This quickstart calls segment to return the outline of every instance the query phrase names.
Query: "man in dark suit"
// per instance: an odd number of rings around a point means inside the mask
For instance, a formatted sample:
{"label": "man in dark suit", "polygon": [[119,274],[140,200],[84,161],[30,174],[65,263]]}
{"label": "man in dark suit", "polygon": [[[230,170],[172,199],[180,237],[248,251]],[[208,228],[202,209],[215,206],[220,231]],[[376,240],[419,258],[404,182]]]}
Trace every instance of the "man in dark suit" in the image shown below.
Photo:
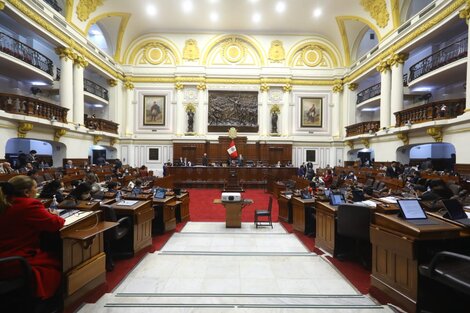
{"label": "man in dark suit", "polygon": [[208,160],[207,153],[204,153],[203,157],[202,158],[202,165],[204,166],[208,166]]}
{"label": "man in dark suit", "polygon": [[400,173],[399,170],[397,162],[395,162],[395,161],[391,163],[391,166],[387,167],[386,172],[386,176],[389,177],[394,178],[398,178]]}

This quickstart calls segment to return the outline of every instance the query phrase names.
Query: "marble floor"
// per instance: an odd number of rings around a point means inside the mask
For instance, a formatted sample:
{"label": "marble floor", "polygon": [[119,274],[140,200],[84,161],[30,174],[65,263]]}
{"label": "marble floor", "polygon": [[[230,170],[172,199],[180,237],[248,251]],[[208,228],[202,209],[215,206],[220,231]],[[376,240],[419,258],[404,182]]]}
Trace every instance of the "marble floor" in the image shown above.
{"label": "marble floor", "polygon": [[280,224],[275,224],[273,229],[266,227],[256,229],[252,223],[244,223],[240,229],[226,229],[224,223],[201,223],[189,222],[180,233],[175,233],[162,250],[146,256],[112,293],[104,295],[96,304],[88,304],[82,307],[79,312],[199,312],[393,312],[389,307],[379,305],[367,296],[361,294],[324,258],[308,251],[295,235],[287,233]]}

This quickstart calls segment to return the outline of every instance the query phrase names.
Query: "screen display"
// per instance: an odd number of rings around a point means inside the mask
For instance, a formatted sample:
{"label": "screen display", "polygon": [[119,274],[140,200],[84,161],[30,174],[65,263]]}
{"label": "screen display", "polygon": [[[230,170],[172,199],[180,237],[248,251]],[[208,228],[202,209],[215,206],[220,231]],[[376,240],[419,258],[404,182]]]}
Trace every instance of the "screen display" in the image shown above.
{"label": "screen display", "polygon": [[468,217],[462,207],[461,203],[458,200],[454,199],[446,199],[441,201],[443,202],[443,203],[448,212],[451,219],[463,219]]}
{"label": "screen display", "polygon": [[397,201],[400,207],[402,213],[405,219],[426,219],[427,217],[424,211],[418,201],[419,200],[399,200]]}
{"label": "screen display", "polygon": [[331,200],[331,204],[334,206],[338,206],[338,205],[346,203],[345,202],[345,200],[343,194],[340,194],[330,193]]}
{"label": "screen display", "polygon": [[165,198],[165,194],[166,190],[162,188],[160,188],[155,191],[154,198],[160,199],[164,199]]}

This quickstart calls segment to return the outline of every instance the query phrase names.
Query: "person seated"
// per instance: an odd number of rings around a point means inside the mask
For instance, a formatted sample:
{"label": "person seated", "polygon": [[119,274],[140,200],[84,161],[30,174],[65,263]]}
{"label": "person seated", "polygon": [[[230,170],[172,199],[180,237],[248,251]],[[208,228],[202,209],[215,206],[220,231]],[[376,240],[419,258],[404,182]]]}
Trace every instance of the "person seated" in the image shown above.
{"label": "person seated", "polygon": [[452,191],[445,183],[445,182],[440,179],[433,179],[428,182],[428,190],[425,192],[421,194],[421,200],[426,201],[445,199],[449,199],[454,196],[453,192]]}
{"label": "person seated", "polygon": [[8,174],[17,173],[17,171],[12,168],[10,163],[8,162],[4,162],[0,164],[0,174]]}
{"label": "person seated", "polygon": [[91,197],[91,192],[92,188],[90,184],[86,182],[84,182],[79,184],[76,188],[71,191],[69,195],[65,198],[65,200],[60,203],[59,202],[59,207],[62,208],[67,209],[71,209],[76,208],[77,205],[79,201],[83,200],[89,200]]}
{"label": "person seated", "polygon": [[388,177],[393,178],[398,178],[401,172],[400,171],[398,165],[398,163],[394,161],[394,162],[391,163],[391,166],[387,167],[385,175]]}
{"label": "person seated", "polygon": [[357,181],[357,178],[353,171],[350,171],[345,177],[345,179],[350,180],[354,181],[353,182]]}
{"label": "person seated", "polygon": [[333,182],[333,178],[332,171],[331,169],[327,169],[324,176],[323,177],[323,181],[325,185],[326,188],[330,188]]}
{"label": "person seated", "polygon": [[58,232],[63,226],[65,221],[63,218],[49,212],[39,200],[35,199],[37,184],[32,178],[24,175],[19,175],[12,178],[7,182],[0,183],[0,236],[0,257],[20,256],[25,258],[32,268],[33,280],[31,283],[36,297],[43,300],[53,298],[60,289],[62,278],[62,271],[61,256],[58,255],[58,251],[43,251],[40,247],[40,234],[44,232],[53,233]]}
{"label": "person seated", "polygon": [[148,174],[148,168],[144,165],[142,165],[139,169],[139,175],[142,177],[148,176],[149,172]]}
{"label": "person seated", "polygon": [[34,168],[31,163],[29,163],[29,162],[25,164],[25,166],[19,168],[19,173],[24,174],[25,174],[34,169]]}
{"label": "person seated", "polygon": [[135,196],[136,196],[141,193],[143,189],[142,188],[143,181],[140,179],[136,179],[134,185],[134,186],[131,191],[131,194]]}
{"label": "person seated", "polygon": [[119,190],[119,186],[118,182],[111,181],[107,183],[107,193],[113,194],[114,197]]}
{"label": "person seated", "polygon": [[86,182],[91,185],[91,196],[92,198],[101,199],[103,198],[103,192],[101,191],[101,187],[97,181],[98,178],[96,174],[92,172],[90,172],[86,174],[85,178],[85,182]]}
{"label": "person seated", "polygon": [[73,169],[74,167],[73,162],[72,160],[68,160],[64,167],[66,169]]}
{"label": "person seated", "polygon": [[63,188],[63,183],[59,180],[53,180],[49,182],[43,187],[43,188],[39,196],[39,198],[51,198],[56,197],[57,202],[61,203],[64,199],[63,193],[64,186]]}

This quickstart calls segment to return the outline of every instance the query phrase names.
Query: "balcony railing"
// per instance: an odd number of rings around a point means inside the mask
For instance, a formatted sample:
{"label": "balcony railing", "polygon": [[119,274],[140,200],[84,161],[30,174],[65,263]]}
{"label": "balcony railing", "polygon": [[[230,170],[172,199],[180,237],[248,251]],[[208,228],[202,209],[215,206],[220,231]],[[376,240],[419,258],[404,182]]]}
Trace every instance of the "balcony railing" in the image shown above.
{"label": "balcony railing", "polygon": [[467,57],[467,45],[468,37],[462,40],[452,44],[423,59],[410,67],[410,77],[409,82],[410,82],[430,72],[448,64],[457,60]]}
{"label": "balcony railing", "polygon": [[56,81],[60,81],[61,75],[61,70],[60,68],[56,68],[56,75],[55,79]]}
{"label": "balcony railing", "polygon": [[394,113],[396,118],[396,127],[426,122],[434,120],[445,119],[451,119],[463,114],[465,109],[466,103],[466,98],[461,98],[463,99],[447,100],[434,102],[414,107]]}
{"label": "balcony railing", "polygon": [[0,32],[0,51],[10,55],[31,65],[53,76],[53,62],[48,58],[39,52],[17,40],[4,33]]}
{"label": "balcony railing", "polygon": [[13,94],[6,94],[0,93],[0,109],[1,109],[9,113],[26,115],[30,116],[34,116],[52,121],[57,121],[67,123],[67,113],[68,109],[54,104],[43,101],[37,99],[19,95]]}
{"label": "balcony railing", "polygon": [[87,79],[84,79],[84,90],[93,94],[107,101],[109,100],[109,98],[108,91],[103,87]]}
{"label": "balcony railing", "polygon": [[101,131],[118,134],[118,128],[119,124],[106,120],[98,118],[89,117],[85,117],[84,122],[85,122],[85,126],[89,129]]}
{"label": "balcony railing", "polygon": [[363,122],[355,124],[348,126],[344,127],[346,128],[346,137],[349,137],[364,134],[373,133],[377,132],[380,128],[380,121],[369,121],[367,122]]}
{"label": "balcony railing", "polygon": [[53,9],[60,13],[62,10],[62,9],[59,5],[56,0],[45,0],[45,2],[49,4]]}
{"label": "balcony railing", "polygon": [[381,94],[381,83],[379,83],[377,84],[372,86],[362,91],[357,94],[357,99],[356,104],[359,104],[367,100],[377,96]]}

